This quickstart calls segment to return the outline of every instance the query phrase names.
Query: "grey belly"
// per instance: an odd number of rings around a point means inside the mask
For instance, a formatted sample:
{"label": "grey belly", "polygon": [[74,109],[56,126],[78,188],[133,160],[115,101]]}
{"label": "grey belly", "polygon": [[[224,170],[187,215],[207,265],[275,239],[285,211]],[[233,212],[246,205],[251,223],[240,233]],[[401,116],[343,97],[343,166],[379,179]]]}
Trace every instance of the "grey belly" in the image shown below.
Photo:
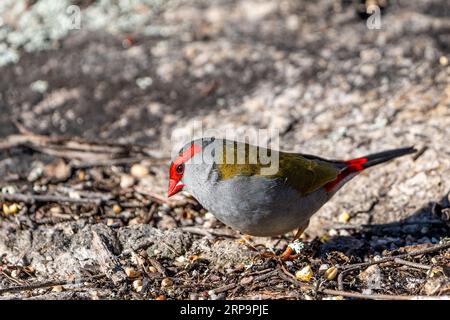
{"label": "grey belly", "polygon": [[250,177],[237,177],[214,184],[208,188],[203,188],[208,194],[193,194],[202,205],[224,223],[246,234],[257,236],[271,236],[283,234],[300,227],[328,200],[328,195],[323,189],[302,197],[296,190],[287,186],[280,180],[276,179],[270,180],[257,176]]}

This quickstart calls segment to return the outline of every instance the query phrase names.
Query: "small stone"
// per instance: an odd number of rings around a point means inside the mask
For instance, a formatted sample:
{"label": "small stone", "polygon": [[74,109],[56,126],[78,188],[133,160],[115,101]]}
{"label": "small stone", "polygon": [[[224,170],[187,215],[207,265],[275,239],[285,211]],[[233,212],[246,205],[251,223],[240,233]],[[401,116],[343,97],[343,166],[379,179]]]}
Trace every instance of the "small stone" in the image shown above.
{"label": "small stone", "polygon": [[173,285],[173,281],[172,280],[168,278],[164,278],[161,282],[161,287],[169,287]]}
{"label": "small stone", "polygon": [[16,269],[11,272],[11,276],[15,278],[18,278],[20,274],[20,270]]}
{"label": "small stone", "polygon": [[180,256],[176,258],[175,257],[175,261],[182,264],[186,262],[187,260],[184,256]]}
{"label": "small stone", "polygon": [[131,175],[125,174],[121,176],[120,185],[120,187],[124,189],[132,187],[135,183],[135,180],[133,176]]}
{"label": "small stone", "polygon": [[140,164],[136,164],[132,166],[130,172],[133,177],[138,178],[142,178],[148,175],[149,173],[148,169],[144,166]]}
{"label": "small stone", "polygon": [[51,207],[49,211],[50,211],[50,213],[55,215],[62,214],[63,212],[62,208],[58,206],[53,206],[55,207]]}
{"label": "small stone", "polygon": [[350,220],[350,216],[347,211],[344,211],[339,217],[339,221],[342,223],[346,223]]}
{"label": "small stone", "polygon": [[326,280],[330,280],[330,281],[335,279],[338,273],[338,270],[335,266],[331,267],[325,271],[325,277],[328,279]]}
{"label": "small stone", "polygon": [[322,264],[319,268],[319,272],[323,272],[328,270],[329,269],[329,265],[327,264]]}
{"label": "small stone", "polygon": [[164,295],[160,295],[156,297],[155,300],[166,300],[166,297]]}
{"label": "small stone", "polygon": [[143,90],[147,89],[148,87],[152,85],[153,81],[154,80],[150,77],[144,77],[136,79],[136,83],[139,88]]}
{"label": "small stone", "polygon": [[114,225],[114,219],[110,218],[108,218],[106,222],[107,226],[111,226]]}
{"label": "small stone", "polygon": [[122,207],[121,209],[120,205],[116,204],[114,204],[112,209],[115,214],[118,214],[122,212]]}
{"label": "small stone", "polygon": [[48,82],[44,80],[38,80],[34,82],[30,85],[31,90],[36,92],[41,93],[41,94],[46,92],[48,88]]}
{"label": "small stone", "polygon": [[140,292],[142,289],[142,280],[138,279],[133,281],[132,286],[135,290],[136,292]]}
{"label": "small stone", "polygon": [[52,287],[52,292],[58,292],[58,293],[63,291],[63,286],[59,285],[55,286]]}
{"label": "small stone", "polygon": [[447,66],[449,62],[447,57],[445,56],[441,56],[439,59],[439,63],[443,66]]}
{"label": "small stone", "polygon": [[333,229],[330,229],[329,232],[328,232],[331,237],[337,236],[338,234],[337,230]]}
{"label": "small stone", "polygon": [[313,275],[313,272],[310,266],[308,265],[302,269],[297,271],[295,274],[296,279],[298,280],[307,282],[311,280]]}

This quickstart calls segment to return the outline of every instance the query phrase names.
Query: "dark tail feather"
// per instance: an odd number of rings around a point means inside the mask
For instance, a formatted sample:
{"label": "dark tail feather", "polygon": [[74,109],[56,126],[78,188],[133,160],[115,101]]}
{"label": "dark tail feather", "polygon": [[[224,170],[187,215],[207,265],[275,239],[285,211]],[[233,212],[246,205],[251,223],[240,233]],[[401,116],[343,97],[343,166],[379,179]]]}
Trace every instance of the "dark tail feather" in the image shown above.
{"label": "dark tail feather", "polygon": [[343,180],[348,176],[353,173],[359,172],[369,167],[386,162],[395,158],[405,155],[417,152],[417,150],[413,147],[406,147],[408,148],[403,148],[385,151],[379,153],[371,154],[367,156],[346,161],[342,162],[347,166],[339,174],[336,179],[330,182],[325,185],[325,189],[327,192],[331,191]]}
{"label": "dark tail feather", "polygon": [[393,159],[404,155],[411,154],[418,151],[413,147],[406,147],[408,148],[403,148],[391,150],[386,151],[369,155],[364,157],[350,160],[345,162],[348,166],[348,169],[352,170],[360,171],[367,168]]}

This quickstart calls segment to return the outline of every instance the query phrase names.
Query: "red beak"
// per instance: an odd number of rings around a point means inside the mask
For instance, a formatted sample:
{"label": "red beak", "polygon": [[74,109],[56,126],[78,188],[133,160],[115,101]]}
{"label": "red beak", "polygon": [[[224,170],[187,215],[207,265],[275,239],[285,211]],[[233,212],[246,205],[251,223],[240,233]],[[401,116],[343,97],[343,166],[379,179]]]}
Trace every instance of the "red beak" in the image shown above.
{"label": "red beak", "polygon": [[179,192],[184,187],[184,183],[183,185],[180,180],[170,179],[169,182],[169,186],[167,196],[170,197]]}

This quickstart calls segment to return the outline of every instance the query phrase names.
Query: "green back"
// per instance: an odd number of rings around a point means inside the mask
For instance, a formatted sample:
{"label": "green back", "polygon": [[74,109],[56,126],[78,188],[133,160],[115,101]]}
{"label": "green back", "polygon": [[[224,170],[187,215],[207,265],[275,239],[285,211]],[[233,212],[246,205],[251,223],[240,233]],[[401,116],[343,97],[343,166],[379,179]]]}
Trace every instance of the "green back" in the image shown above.
{"label": "green back", "polygon": [[[223,153],[218,157],[222,159],[222,163],[217,165],[220,180],[225,180],[239,175],[248,176],[256,176],[261,175],[261,168],[269,168],[269,164],[261,164],[262,160],[259,156],[259,152],[270,157],[271,153],[276,152],[279,156],[279,169],[275,174],[265,175],[269,179],[281,179],[285,180],[286,185],[290,186],[297,190],[301,195],[305,195],[318,189],[336,178],[340,171],[331,162],[327,162],[322,160],[305,158],[300,154],[273,151],[247,144],[245,144],[245,154],[238,155],[236,147],[238,143],[224,145]],[[258,155],[256,160],[249,161],[249,154]],[[239,158],[241,161],[237,164]]]}

